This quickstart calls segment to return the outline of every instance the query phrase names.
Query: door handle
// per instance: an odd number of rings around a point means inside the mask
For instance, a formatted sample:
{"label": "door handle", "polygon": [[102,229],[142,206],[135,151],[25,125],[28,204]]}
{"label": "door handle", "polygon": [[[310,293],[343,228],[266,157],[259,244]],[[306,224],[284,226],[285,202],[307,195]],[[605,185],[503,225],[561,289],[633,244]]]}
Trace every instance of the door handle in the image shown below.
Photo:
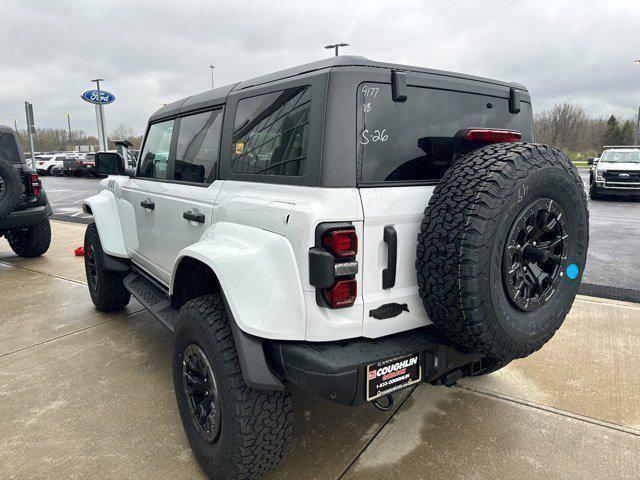
{"label": "door handle", "polygon": [[198,213],[191,211],[187,211],[183,212],[183,218],[187,220],[196,222],[200,223],[204,223],[205,221],[205,215],[202,213]]}
{"label": "door handle", "polygon": [[395,285],[396,275],[397,253],[397,232],[393,226],[386,226],[384,229],[383,239],[388,248],[388,258],[387,267],[382,272],[382,285],[383,289],[387,289],[391,288]]}
{"label": "door handle", "polygon": [[153,210],[155,209],[155,203],[149,199],[145,199],[140,202],[140,206],[141,206],[146,209]]}

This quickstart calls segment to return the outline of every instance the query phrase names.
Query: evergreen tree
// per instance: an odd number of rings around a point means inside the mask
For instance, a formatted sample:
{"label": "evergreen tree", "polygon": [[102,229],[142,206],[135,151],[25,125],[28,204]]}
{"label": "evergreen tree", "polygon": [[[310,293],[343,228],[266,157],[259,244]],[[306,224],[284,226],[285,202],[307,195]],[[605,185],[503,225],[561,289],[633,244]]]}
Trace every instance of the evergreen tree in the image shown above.
{"label": "evergreen tree", "polygon": [[612,114],[606,123],[606,129],[602,141],[603,145],[620,145],[622,142],[622,131],[615,116]]}
{"label": "evergreen tree", "polygon": [[621,131],[622,145],[634,145],[635,123],[630,120],[626,120],[623,124]]}

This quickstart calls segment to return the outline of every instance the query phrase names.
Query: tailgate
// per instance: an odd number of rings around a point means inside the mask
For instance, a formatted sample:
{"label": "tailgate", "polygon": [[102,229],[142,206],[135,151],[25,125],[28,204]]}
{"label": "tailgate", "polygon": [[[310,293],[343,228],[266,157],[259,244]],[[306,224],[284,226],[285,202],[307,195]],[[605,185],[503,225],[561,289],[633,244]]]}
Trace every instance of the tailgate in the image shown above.
{"label": "tailgate", "polygon": [[[430,323],[418,294],[417,279],[415,268],[417,238],[424,211],[435,186],[408,186],[400,187],[361,188],[360,192],[364,214],[362,274],[363,281],[361,290],[364,306],[363,337],[377,337],[425,325]],[[389,253],[393,246],[388,234],[385,243],[385,226],[391,234],[395,233],[397,248],[395,278],[392,287],[388,284],[383,286],[383,271],[389,267]],[[389,305],[394,303],[400,306]]]}

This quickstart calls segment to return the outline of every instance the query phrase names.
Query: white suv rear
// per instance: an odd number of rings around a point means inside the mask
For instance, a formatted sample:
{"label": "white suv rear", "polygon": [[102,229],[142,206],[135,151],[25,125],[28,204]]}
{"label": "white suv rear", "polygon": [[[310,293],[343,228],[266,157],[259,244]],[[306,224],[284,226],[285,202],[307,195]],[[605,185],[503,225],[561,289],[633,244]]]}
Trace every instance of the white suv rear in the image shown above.
{"label": "white suv rear", "polygon": [[96,155],[97,174],[108,174],[97,195],[86,200],[84,210],[95,217],[85,236],[85,260],[90,293],[98,310],[122,309],[133,295],[174,334],[174,384],[183,425],[198,460],[209,474],[224,472],[224,478],[257,476],[277,466],[291,439],[291,382],[347,406],[370,401],[379,408],[388,408],[395,392],[420,382],[452,386],[461,376],[487,373],[540,349],[562,323],[575,297],[585,263],[588,240],[588,214],[581,179],[564,153],[534,142],[530,96],[523,86],[446,72],[374,62],[360,57],[337,57],[213,90],[169,104],[151,117],[135,172],[118,153],[101,152]]}

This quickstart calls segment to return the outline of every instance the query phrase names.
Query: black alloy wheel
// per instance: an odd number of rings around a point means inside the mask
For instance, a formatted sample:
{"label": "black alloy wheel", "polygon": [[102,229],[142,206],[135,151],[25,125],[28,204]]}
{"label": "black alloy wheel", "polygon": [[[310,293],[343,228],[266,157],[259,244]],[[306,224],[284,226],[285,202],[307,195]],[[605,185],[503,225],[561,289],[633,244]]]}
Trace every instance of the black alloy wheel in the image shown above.
{"label": "black alloy wheel", "polygon": [[87,275],[90,288],[95,291],[97,290],[98,286],[98,275],[94,250],[92,245],[89,245],[85,251],[85,255],[88,275]]}
{"label": "black alloy wheel", "polygon": [[547,302],[555,292],[563,273],[562,266],[567,257],[567,236],[563,210],[559,204],[548,198],[542,198],[532,202],[522,210],[514,222],[509,233],[503,256],[502,273],[504,288],[511,302],[520,310],[531,312]]}
{"label": "black alloy wheel", "polygon": [[197,344],[191,344],[185,349],[182,370],[184,392],[187,399],[192,421],[197,430],[205,441],[211,443],[218,439],[221,428],[221,414],[219,394],[215,378],[209,361],[204,351]]}

